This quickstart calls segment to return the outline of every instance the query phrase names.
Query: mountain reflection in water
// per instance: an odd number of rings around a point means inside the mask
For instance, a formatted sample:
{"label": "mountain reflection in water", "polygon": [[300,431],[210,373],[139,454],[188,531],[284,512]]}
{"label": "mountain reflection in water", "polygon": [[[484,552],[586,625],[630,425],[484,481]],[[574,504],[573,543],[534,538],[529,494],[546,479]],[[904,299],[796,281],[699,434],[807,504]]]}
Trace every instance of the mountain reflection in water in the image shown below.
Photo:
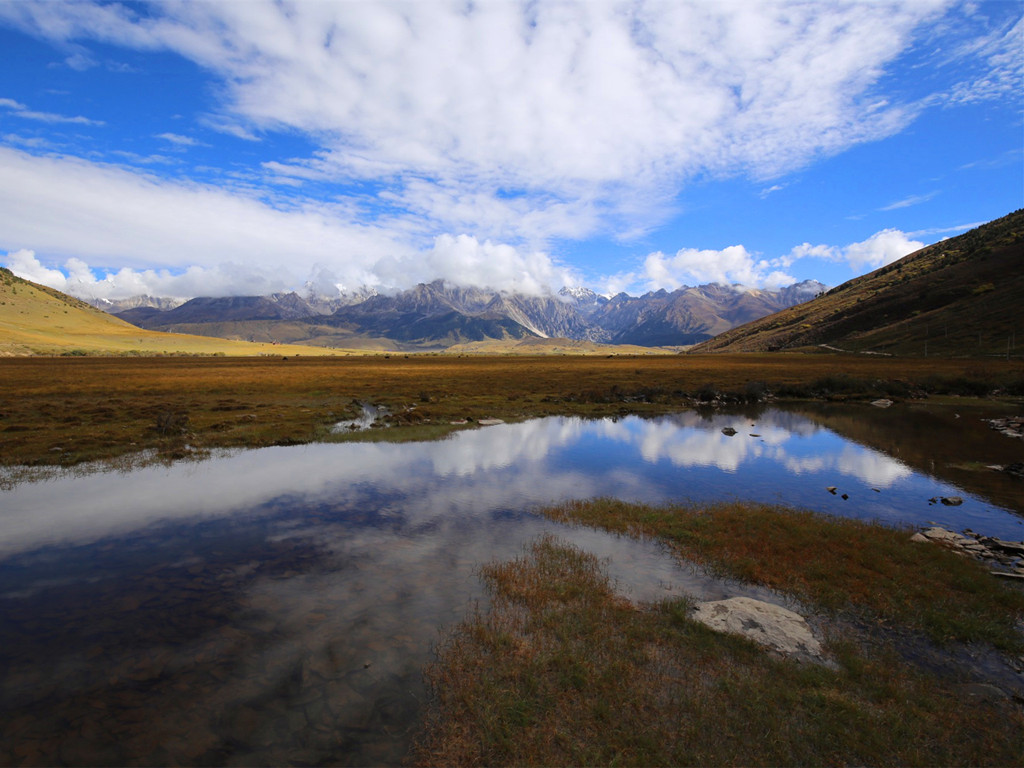
{"label": "mountain reflection in water", "polygon": [[[899,524],[968,527],[1005,538],[1022,538],[1020,516],[916,471],[890,456],[850,442],[794,412],[767,410],[743,415],[685,413],[653,420],[551,418],[458,433],[441,442],[412,444],[324,444],[229,453],[206,461],[17,484],[0,495],[0,713],[7,725],[0,737],[0,763],[167,764],[400,763],[424,695],[420,674],[440,627],[457,621],[483,597],[475,571],[482,563],[515,556],[541,532],[551,531],[604,558],[625,595],[648,601],[687,591],[702,599],[758,593],[679,568],[657,545],[549,523],[531,510],[563,500],[605,496],[648,502],[742,499],[784,504]],[[962,495],[958,508],[929,504],[929,498]]]}

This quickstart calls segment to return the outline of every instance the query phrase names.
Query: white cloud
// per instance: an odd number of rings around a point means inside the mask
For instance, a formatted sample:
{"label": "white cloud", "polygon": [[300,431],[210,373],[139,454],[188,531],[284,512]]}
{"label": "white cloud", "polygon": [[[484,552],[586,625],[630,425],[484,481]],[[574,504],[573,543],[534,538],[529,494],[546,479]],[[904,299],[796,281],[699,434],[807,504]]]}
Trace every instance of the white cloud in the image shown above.
{"label": "white cloud", "polygon": [[14,100],[3,97],[0,101],[0,106],[12,110],[14,115],[20,118],[53,124],[60,123],[95,126],[104,126],[104,121],[90,119],[82,116],[67,116],[49,112],[43,112],[32,110],[25,105]]}
{"label": "white cloud", "polygon": [[460,285],[474,284],[534,293],[555,289],[575,278],[546,254],[465,236],[441,235],[424,251],[409,245],[403,233],[344,219],[345,211],[327,206],[282,208],[226,190],[193,184],[173,184],[151,176],[71,158],[38,158],[0,146],[0,165],[5,171],[5,183],[0,185],[0,246],[15,252],[30,246],[37,252],[78,257],[75,263],[104,276],[86,279],[77,269],[76,277],[42,265],[10,267],[23,276],[78,295],[115,298],[142,293],[179,296],[261,293],[299,286],[323,265],[329,265],[338,282],[352,289],[366,285],[386,289],[407,288],[421,281],[442,278]]}
{"label": "white cloud", "polygon": [[[0,248],[32,248],[49,267],[76,255],[101,276],[128,270],[119,284],[167,285],[189,273],[221,286],[223,276],[236,275],[241,293],[267,276],[298,284],[321,266],[346,286],[404,287],[419,279],[437,278],[527,290],[559,285],[567,271],[547,255],[551,242],[606,235],[637,237],[671,216],[679,190],[689,180],[742,174],[758,180],[763,198],[786,186],[777,176],[830,154],[899,132],[929,103],[927,99],[908,102],[881,89],[886,77],[928,24],[952,6],[947,0],[835,3],[733,2],[421,2],[284,3],[254,0],[250,2],[172,3],[138,7],[112,3],[0,2],[0,18],[85,60],[88,42],[180,54],[212,76],[210,112],[197,119],[204,126],[254,143],[277,132],[299,137],[313,147],[305,157],[274,157],[270,140],[261,166],[236,188],[192,184],[69,157],[37,156],[0,148]],[[718,282],[771,287],[795,281],[787,272],[796,258],[847,261],[854,267],[882,265],[921,245],[897,230],[887,230],[847,247],[803,244],[786,255],[766,259],[739,244],[720,250],[681,249],[674,254],[651,253],[636,271],[607,278],[608,289],[677,287],[687,283]],[[1019,21],[950,54],[983,63],[972,92],[947,97],[950,101],[1003,96],[1020,75]],[[0,107],[28,120],[98,125],[96,120],[35,111],[14,99],[0,99]],[[303,189],[337,182],[340,200],[303,200]],[[164,163],[162,155],[125,155],[117,162]],[[183,147],[196,143],[187,135],[165,132],[160,138]],[[351,180],[371,182],[372,193],[346,193]],[[929,199],[921,196],[894,202],[890,210]]]}
{"label": "white cloud", "polygon": [[536,251],[524,253],[506,244],[480,243],[473,237],[465,235],[441,235],[436,240],[432,249],[426,254],[421,267],[424,281],[440,275],[457,284],[504,288],[531,294],[542,294],[565,285],[573,284],[579,280],[571,271],[554,264],[546,254]]}
{"label": "white cloud", "polygon": [[933,191],[929,193],[918,195],[912,195],[892,203],[878,210],[886,212],[918,205],[927,202],[936,197],[940,193],[937,191]]}
{"label": "white cloud", "polygon": [[749,287],[777,288],[794,283],[796,279],[776,268],[784,265],[777,260],[758,259],[742,245],[734,245],[721,250],[700,250],[692,248],[679,249],[672,257],[659,251],[648,255],[644,263],[643,278],[649,290],[665,289],[674,290],[684,285],[713,283],[728,284],[736,283]]}
{"label": "white cloud", "polygon": [[971,39],[952,52],[952,56],[964,60],[981,59],[983,63],[975,77],[958,83],[948,95],[948,104],[961,105],[993,100],[1007,99],[1020,103],[1021,90],[1024,85],[1024,56],[1020,53],[1024,47],[1024,17],[1020,16],[1018,6],[1015,20],[985,36]]}
{"label": "white cloud", "polygon": [[[681,182],[696,175],[746,173],[766,179],[852,145],[890,135],[905,126],[921,106],[890,102],[875,92],[880,77],[908,46],[920,24],[941,14],[945,2],[813,3],[595,2],[577,3],[516,2],[192,3],[156,5],[143,14],[121,5],[22,3],[0,6],[0,13],[26,30],[63,42],[93,39],[137,49],[174,51],[196,62],[222,81],[220,115],[208,119],[243,138],[256,138],[256,131],[289,129],[317,139],[321,150],[288,163],[333,179],[367,178],[384,181],[409,218],[424,216],[442,231],[466,231],[480,238],[505,239],[523,224],[523,241],[584,236],[609,229],[618,234],[643,232],[664,215]],[[636,222],[637,211],[648,211],[647,220]]]}
{"label": "white cloud", "polygon": [[84,261],[74,258],[68,259],[61,269],[45,267],[37,258],[33,251],[23,249],[6,254],[6,266],[18,276],[81,298],[115,299],[144,295],[186,299],[201,295],[263,295],[274,292],[289,290],[292,286],[275,273],[254,267],[227,263],[208,268],[194,266],[177,273],[168,270],[136,270],[125,268],[98,276]]}
{"label": "white cloud", "polygon": [[303,272],[306,265],[325,261],[356,270],[367,269],[383,255],[408,255],[412,250],[378,228],[338,220],[328,205],[283,209],[230,190],[194,184],[174,183],[147,175],[67,157],[35,157],[0,146],[0,165],[4,170],[4,184],[0,185],[0,247],[25,248],[59,256],[75,255],[95,263],[175,269],[232,262],[280,272]]}
{"label": "white cloud", "polygon": [[843,259],[848,262],[855,271],[861,271],[865,268],[873,269],[893,262],[925,246],[924,242],[910,240],[904,232],[894,229],[885,229],[871,236],[867,240],[852,244],[843,249]]}
{"label": "white cloud", "polygon": [[173,144],[180,146],[195,146],[199,144],[197,140],[191,137],[186,136],[169,132],[158,134],[155,137],[163,139]]}
{"label": "white cloud", "polygon": [[778,289],[798,281],[785,270],[800,260],[819,260],[831,262],[847,262],[852,270],[859,273],[888,264],[925,246],[900,230],[885,228],[862,241],[843,246],[804,243],[795,247],[787,254],[771,259],[761,258],[742,245],[733,245],[720,250],[710,249],[682,248],[671,256],[659,251],[647,254],[641,271],[620,273],[604,279],[605,294],[613,295],[621,291],[652,290],[665,289],[671,291],[684,286],[710,283],[737,284],[752,288]]}
{"label": "white cloud", "polygon": [[819,259],[836,262],[847,262],[852,270],[858,273],[877,268],[893,262],[924,247],[925,243],[911,239],[908,234],[896,229],[885,229],[874,234],[865,240],[841,247],[826,245],[811,245],[807,243],[794,247],[790,253],[792,260],[805,259]]}

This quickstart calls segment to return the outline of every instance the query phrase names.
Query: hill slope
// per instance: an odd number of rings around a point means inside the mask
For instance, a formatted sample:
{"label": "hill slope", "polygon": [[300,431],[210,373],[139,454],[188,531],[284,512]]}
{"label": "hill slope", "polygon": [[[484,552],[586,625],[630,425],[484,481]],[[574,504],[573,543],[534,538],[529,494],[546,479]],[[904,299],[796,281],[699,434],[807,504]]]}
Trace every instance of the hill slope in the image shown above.
{"label": "hill slope", "polygon": [[[0,356],[43,354],[216,354],[247,356],[265,354],[283,354],[282,346],[267,344],[252,344],[214,338],[163,333],[143,330],[74,298],[53,289],[19,278],[7,269],[0,268]],[[321,348],[288,346],[287,354],[326,354],[331,352]]]}
{"label": "hill slope", "polygon": [[929,246],[864,276],[849,281],[812,300],[733,329],[693,348],[692,352],[744,352],[767,351],[824,345],[851,351],[894,354],[944,356],[1022,354],[1024,341],[1024,208],[964,234]]}

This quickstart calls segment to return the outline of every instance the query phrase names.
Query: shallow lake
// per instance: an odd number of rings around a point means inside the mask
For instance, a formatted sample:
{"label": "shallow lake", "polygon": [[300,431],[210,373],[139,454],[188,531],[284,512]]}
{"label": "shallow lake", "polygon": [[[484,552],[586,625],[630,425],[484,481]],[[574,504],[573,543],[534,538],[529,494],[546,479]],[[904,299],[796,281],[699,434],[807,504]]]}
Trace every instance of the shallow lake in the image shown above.
{"label": "shallow lake", "polygon": [[[784,504],[899,525],[936,524],[1018,540],[1024,537],[1019,481],[974,465],[1020,458],[1022,442],[994,434],[977,418],[941,411],[863,408],[755,409],[741,413],[683,413],[656,419],[551,418],[461,432],[442,442],[407,444],[326,444],[225,453],[203,461],[117,472],[70,473],[37,482],[19,482],[0,492],[0,757],[0,764],[398,764],[407,751],[425,693],[420,674],[442,629],[462,619],[484,597],[476,573],[481,563],[518,556],[527,543],[548,530],[604,558],[621,591],[635,600],[654,600],[684,592],[708,599],[758,591],[713,580],[678,565],[656,545],[547,522],[533,511],[555,501],[603,496],[649,502],[742,499]],[[934,462],[954,449],[975,454]],[[958,507],[932,500],[960,496]]]}

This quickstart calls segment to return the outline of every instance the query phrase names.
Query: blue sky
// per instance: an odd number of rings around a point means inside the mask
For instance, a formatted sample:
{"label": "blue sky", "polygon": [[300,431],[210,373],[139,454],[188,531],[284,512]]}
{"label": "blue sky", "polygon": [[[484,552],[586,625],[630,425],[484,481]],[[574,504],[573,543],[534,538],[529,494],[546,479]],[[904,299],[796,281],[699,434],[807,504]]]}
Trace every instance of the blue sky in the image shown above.
{"label": "blue sky", "polygon": [[929,244],[1024,206],[1024,5],[1020,2],[774,2],[754,0],[639,2],[417,1],[112,3],[0,2],[0,263],[25,277],[86,297],[254,294],[312,286],[324,293],[369,287],[388,292],[440,277],[457,284],[540,292],[578,283],[602,292],[641,292],[714,282],[771,288],[810,278],[833,286]]}

